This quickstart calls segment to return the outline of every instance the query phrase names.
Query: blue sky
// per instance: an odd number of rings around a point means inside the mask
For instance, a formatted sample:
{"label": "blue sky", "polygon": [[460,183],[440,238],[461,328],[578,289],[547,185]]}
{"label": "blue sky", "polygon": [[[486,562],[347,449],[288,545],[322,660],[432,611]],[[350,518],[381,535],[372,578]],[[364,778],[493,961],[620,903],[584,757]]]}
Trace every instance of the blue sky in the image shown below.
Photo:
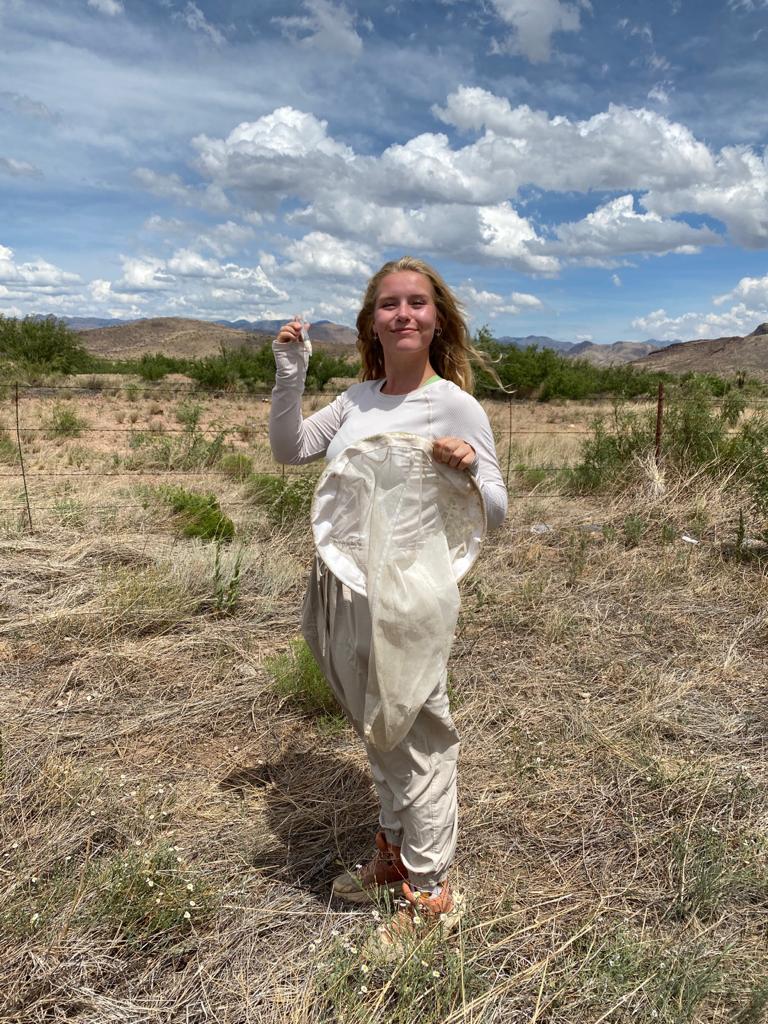
{"label": "blue sky", "polygon": [[591,0],[432,0],[428,3],[246,0],[0,0],[0,313],[121,316],[175,315],[219,319],[288,317],[295,312],[352,324],[366,279],[386,259],[405,253],[423,256],[439,268],[463,299],[473,327],[486,323],[498,335],[546,334],[564,340],[687,338],[747,333],[768,317],[768,142],[763,93],[768,35],[768,0],[646,0],[645,4]]}

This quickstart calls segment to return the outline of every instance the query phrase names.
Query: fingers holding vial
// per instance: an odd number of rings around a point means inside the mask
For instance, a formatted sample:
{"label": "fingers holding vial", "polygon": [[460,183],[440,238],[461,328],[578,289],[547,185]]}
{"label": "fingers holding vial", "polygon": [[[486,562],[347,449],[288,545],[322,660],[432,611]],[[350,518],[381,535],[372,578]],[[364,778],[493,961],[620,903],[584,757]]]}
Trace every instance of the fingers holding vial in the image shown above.
{"label": "fingers holding vial", "polygon": [[277,335],[277,341],[283,343],[303,343],[309,354],[312,354],[311,344],[308,332],[309,323],[305,316],[297,314],[293,320],[283,325],[280,329]]}
{"label": "fingers holding vial", "polygon": [[475,449],[467,442],[462,439],[454,437],[444,437],[434,440],[433,445],[433,458],[440,463],[465,472],[471,470],[476,458]]}

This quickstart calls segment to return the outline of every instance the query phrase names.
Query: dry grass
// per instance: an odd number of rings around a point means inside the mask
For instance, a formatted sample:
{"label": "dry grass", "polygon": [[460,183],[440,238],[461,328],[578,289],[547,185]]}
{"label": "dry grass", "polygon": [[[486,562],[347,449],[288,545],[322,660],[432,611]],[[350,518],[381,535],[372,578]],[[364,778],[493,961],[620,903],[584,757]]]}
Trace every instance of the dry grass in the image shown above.
{"label": "dry grass", "polygon": [[[295,638],[309,555],[306,524],[276,532],[244,497],[241,482],[214,470],[200,470],[200,488],[215,492],[239,532],[216,566],[213,546],[175,538],[171,520],[135,498],[140,471],[100,478],[122,449],[119,434],[52,439],[30,434],[32,504],[38,507],[34,536],[23,532],[18,478],[3,477],[0,612],[2,811],[0,838],[0,1022],[149,1022],[464,1022],[760,1024],[768,1007],[768,843],[765,664],[768,582],[761,563],[723,559],[719,542],[735,532],[733,501],[711,482],[646,477],[633,491],[605,499],[573,500],[516,483],[509,518],[463,586],[463,611],[450,670],[461,740],[461,836],[454,880],[470,897],[461,935],[444,946],[426,943],[388,972],[362,961],[359,949],[374,924],[371,908],[348,910],[329,904],[330,880],[340,867],[366,855],[377,813],[363,753],[350,730],[332,731],[275,694],[265,663]],[[201,420],[233,427],[232,446],[266,467],[265,407],[238,399],[211,402]],[[537,465],[570,440],[545,433],[585,428],[594,408],[515,407],[515,428],[545,431],[524,456]],[[119,410],[157,419],[148,402],[103,398],[77,407],[91,425],[108,425]],[[241,566],[232,609],[217,603],[217,587],[233,576],[237,557]],[[504,463],[507,408],[491,410]],[[43,400],[24,407],[27,427],[46,418]],[[47,475],[80,467],[98,475],[74,479]],[[163,419],[175,427],[175,412],[163,406]]]}

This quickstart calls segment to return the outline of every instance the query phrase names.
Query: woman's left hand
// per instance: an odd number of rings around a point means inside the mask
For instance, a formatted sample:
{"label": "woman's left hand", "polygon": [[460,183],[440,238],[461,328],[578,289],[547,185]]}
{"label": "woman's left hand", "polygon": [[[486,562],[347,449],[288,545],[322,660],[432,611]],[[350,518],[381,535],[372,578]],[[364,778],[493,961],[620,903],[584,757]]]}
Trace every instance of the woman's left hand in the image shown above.
{"label": "woman's left hand", "polygon": [[434,440],[433,445],[433,458],[438,462],[463,471],[469,471],[475,461],[476,455],[475,449],[467,442],[462,439],[454,437],[445,437]]}

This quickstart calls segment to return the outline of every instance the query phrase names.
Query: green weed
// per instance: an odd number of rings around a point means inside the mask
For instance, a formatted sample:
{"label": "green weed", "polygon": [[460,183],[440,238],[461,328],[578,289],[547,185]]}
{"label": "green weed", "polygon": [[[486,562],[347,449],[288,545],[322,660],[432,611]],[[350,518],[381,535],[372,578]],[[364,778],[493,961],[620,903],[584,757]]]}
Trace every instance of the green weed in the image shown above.
{"label": "green weed", "polygon": [[311,714],[318,714],[334,719],[342,718],[339,706],[320,668],[305,641],[300,637],[294,639],[290,644],[288,650],[267,660],[265,666],[272,677],[275,692],[303,710]]}
{"label": "green weed", "polygon": [[45,421],[47,436],[51,438],[60,437],[78,437],[88,425],[87,421],[78,415],[77,410],[64,402],[55,402],[51,410],[50,417]]}
{"label": "green weed", "polygon": [[214,587],[214,610],[218,613],[224,615],[232,614],[236,608],[238,603],[241,584],[242,560],[242,549],[238,550],[231,566],[225,567],[222,560],[221,540],[217,538],[215,546],[213,579]]}
{"label": "green weed", "polygon": [[315,477],[299,477],[289,482],[271,474],[254,473],[246,479],[246,493],[249,499],[266,510],[270,520],[277,525],[291,525],[308,516],[310,509],[316,481]]}
{"label": "green weed", "polygon": [[180,486],[164,485],[156,489],[157,495],[168,504],[179,522],[183,536],[205,540],[213,540],[219,543],[231,540],[235,532],[233,521],[222,512],[217,498],[212,494],[202,494],[190,491]]}
{"label": "green weed", "polygon": [[243,453],[237,452],[232,452],[227,454],[223,455],[219,463],[219,469],[226,475],[240,482],[244,481],[253,471],[253,460]]}

